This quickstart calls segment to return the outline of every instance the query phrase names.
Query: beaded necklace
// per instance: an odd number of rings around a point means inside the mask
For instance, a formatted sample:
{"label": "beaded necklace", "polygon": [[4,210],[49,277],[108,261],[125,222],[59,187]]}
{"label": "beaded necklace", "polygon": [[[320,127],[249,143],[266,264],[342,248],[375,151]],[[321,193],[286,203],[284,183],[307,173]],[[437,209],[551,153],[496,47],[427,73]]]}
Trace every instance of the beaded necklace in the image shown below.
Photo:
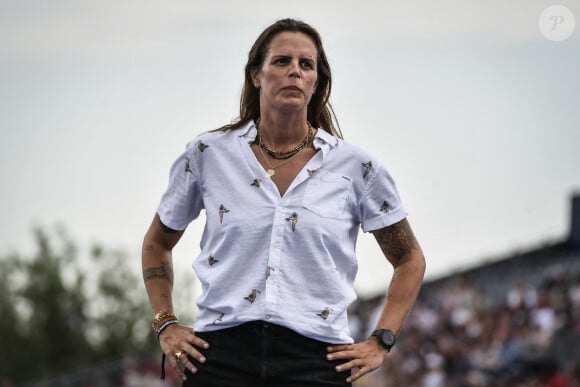
{"label": "beaded necklace", "polygon": [[[297,154],[305,148],[309,144],[312,139],[312,135],[313,131],[310,122],[307,122],[308,126],[308,133],[303,142],[291,150],[286,152],[279,152],[269,149],[267,145],[263,143],[260,133],[259,128],[255,141],[261,149],[273,158],[279,160],[286,160],[291,158]],[[258,129],[259,121],[256,125]]]}
{"label": "beaded necklace", "polygon": [[[259,149],[262,156],[267,165],[268,165],[269,169],[267,169],[267,174],[271,177],[275,175],[276,169],[286,164],[291,161],[294,157],[298,155],[299,152],[305,148],[305,146],[300,149],[293,154],[286,158],[285,161],[276,166],[272,166],[268,159],[267,158],[264,152],[264,150],[260,145]],[[309,129],[309,133],[307,137],[307,139],[306,146],[310,142],[312,129]]]}

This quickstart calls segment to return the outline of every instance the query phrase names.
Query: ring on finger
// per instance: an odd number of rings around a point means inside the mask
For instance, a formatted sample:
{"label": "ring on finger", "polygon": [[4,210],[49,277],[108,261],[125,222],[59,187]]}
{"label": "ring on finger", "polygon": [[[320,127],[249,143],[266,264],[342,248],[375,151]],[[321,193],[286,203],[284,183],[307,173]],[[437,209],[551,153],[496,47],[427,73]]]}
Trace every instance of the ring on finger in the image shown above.
{"label": "ring on finger", "polygon": [[183,352],[181,351],[177,352],[176,351],[175,356],[177,361],[180,361],[180,358],[183,354]]}

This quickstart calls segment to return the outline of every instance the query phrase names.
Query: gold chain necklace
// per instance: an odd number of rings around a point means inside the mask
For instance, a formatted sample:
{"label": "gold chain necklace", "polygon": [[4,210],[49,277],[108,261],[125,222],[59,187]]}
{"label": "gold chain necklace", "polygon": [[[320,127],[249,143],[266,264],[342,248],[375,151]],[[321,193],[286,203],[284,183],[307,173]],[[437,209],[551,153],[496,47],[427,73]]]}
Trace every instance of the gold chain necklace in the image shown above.
{"label": "gold chain necklace", "polygon": [[310,142],[312,138],[312,127],[310,123],[311,122],[307,122],[308,128],[307,136],[305,138],[302,143],[298,145],[290,151],[284,152],[278,152],[270,149],[267,145],[263,143],[262,138],[259,129],[258,130],[259,120],[256,125],[257,131],[256,142],[261,150],[265,151],[269,155],[273,158],[279,160],[285,160],[290,159],[304,149]]}
{"label": "gold chain necklace", "polygon": [[[302,151],[305,147],[305,146],[304,146],[296,152],[289,157],[286,158],[285,161],[280,164],[276,166],[272,166],[270,162],[268,160],[265,153],[264,152],[263,148],[259,146],[258,149],[259,149],[262,156],[267,165],[268,165],[269,169],[267,169],[267,174],[271,177],[275,175],[275,170],[280,167],[288,163]],[[306,145],[310,142],[311,132],[309,128],[309,133],[307,137],[307,141]]]}

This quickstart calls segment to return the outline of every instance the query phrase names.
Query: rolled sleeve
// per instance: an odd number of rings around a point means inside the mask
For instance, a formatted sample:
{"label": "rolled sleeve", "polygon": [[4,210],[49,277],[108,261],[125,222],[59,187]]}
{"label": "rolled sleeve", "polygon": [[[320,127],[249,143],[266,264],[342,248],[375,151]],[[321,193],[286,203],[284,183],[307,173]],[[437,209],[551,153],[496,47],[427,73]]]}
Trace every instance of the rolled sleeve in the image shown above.
{"label": "rolled sleeve", "polygon": [[195,148],[192,141],[187,147],[185,151],[178,157],[171,167],[168,187],[161,199],[157,212],[163,224],[175,230],[184,230],[190,222],[198,216],[203,206],[200,188]]}
{"label": "rolled sleeve", "polygon": [[407,216],[407,212],[402,203],[393,179],[386,169],[377,161],[373,161],[373,165],[376,165],[374,172],[370,177],[365,195],[361,199],[359,209],[361,216],[361,227],[364,232],[369,232],[392,225],[402,220]]}

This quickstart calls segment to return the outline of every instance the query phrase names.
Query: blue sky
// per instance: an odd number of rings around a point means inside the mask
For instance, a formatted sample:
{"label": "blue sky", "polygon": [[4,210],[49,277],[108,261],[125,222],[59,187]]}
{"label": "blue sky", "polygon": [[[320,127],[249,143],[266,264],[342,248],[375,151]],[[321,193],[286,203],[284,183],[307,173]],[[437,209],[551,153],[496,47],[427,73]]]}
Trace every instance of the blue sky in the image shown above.
{"label": "blue sky", "polygon": [[[333,72],[333,103],[346,140],[368,149],[384,161],[395,178],[413,226],[426,253],[430,278],[566,236],[570,194],[580,191],[580,35],[577,29],[567,41],[548,41],[539,30],[539,15],[552,2],[523,0],[478,2],[457,0],[400,2],[390,1],[296,1],[286,5],[263,1],[18,1],[0,0],[0,175],[2,182],[0,253],[29,250],[32,226],[62,223],[83,246],[95,241],[127,249],[135,258],[134,269],[139,270],[140,243],[167,182],[169,166],[191,137],[236,118],[244,64],[250,46],[264,27],[281,17],[298,17],[312,24],[322,35]],[[371,237],[362,234],[358,247],[361,267],[356,287],[363,293],[382,291],[391,272]],[[176,251],[176,268],[186,271],[198,249],[202,219],[191,225]],[[558,2],[571,10],[580,26],[580,1]]]}

